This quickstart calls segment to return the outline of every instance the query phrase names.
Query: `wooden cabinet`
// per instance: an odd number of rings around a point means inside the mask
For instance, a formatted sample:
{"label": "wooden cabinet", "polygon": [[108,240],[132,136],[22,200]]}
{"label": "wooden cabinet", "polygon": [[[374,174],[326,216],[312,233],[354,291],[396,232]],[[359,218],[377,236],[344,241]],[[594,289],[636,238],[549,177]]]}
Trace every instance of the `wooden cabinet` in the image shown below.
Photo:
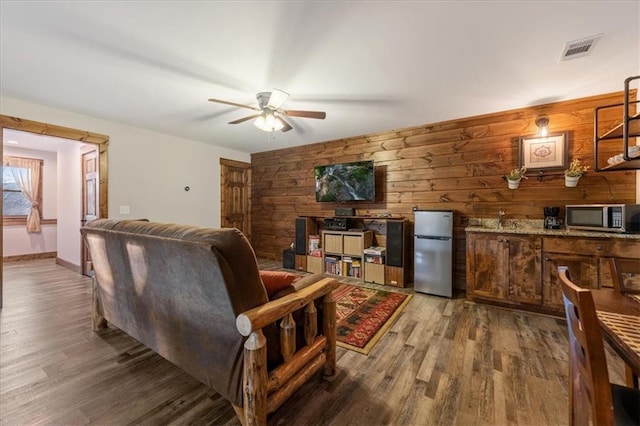
{"label": "wooden cabinet", "polygon": [[324,272],[337,275],[358,278],[363,278],[364,249],[371,246],[373,241],[373,235],[371,231],[354,232],[348,231],[329,231],[323,230],[322,233]]}
{"label": "wooden cabinet", "polygon": [[544,241],[543,255],[544,260],[543,283],[543,305],[560,312],[564,309],[562,292],[557,272],[558,266],[568,266],[573,283],[585,288],[598,288],[598,262],[596,255],[602,248],[596,240],[585,238],[547,237]]}
{"label": "wooden cabinet", "polygon": [[570,254],[552,253],[544,252],[544,259],[543,284],[543,305],[555,311],[563,311],[564,307],[563,301],[562,292],[557,271],[558,266],[568,266],[571,276],[572,282],[584,288],[598,288],[597,283],[597,260],[593,257],[576,254]]}
{"label": "wooden cabinet", "polygon": [[493,300],[511,304],[521,304],[540,305],[542,301],[541,276],[541,237],[498,234],[478,234],[467,235],[467,296],[471,298],[479,298]]}
{"label": "wooden cabinet", "polygon": [[563,236],[472,232],[467,234],[467,298],[561,315],[564,311],[562,293],[557,274],[557,266],[568,266],[573,281],[584,288],[593,288],[612,287],[612,282],[609,263],[611,257],[622,259],[640,259],[640,240],[635,239],[570,236]]}
{"label": "wooden cabinet", "polygon": [[573,282],[584,288],[596,288],[612,287],[612,282],[609,261],[610,257],[640,259],[640,241],[610,238],[566,237],[545,237],[543,245],[544,268],[543,275],[543,304],[558,311],[564,310],[561,290],[557,275],[557,266],[568,266]]}

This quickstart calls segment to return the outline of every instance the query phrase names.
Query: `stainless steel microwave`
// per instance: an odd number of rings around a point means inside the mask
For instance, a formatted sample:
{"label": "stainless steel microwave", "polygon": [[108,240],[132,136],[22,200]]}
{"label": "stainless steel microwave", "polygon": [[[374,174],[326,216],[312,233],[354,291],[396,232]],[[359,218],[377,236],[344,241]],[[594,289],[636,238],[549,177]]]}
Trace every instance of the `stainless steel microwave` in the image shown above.
{"label": "stainless steel microwave", "polygon": [[590,230],[608,232],[631,233],[640,233],[640,204],[594,204],[590,205],[566,205],[566,212],[565,223],[569,229]]}

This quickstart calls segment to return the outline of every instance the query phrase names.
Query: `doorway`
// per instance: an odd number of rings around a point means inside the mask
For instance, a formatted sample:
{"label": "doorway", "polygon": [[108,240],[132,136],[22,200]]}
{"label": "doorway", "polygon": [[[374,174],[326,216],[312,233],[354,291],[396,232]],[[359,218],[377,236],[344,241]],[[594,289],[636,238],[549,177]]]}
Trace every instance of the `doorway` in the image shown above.
{"label": "doorway", "polygon": [[[105,135],[34,121],[3,115],[0,114],[0,124],[1,128],[0,135],[0,155],[3,151],[2,145],[4,129],[11,129],[43,135],[59,137],[82,143],[92,143],[98,145],[99,156],[98,165],[100,176],[100,180],[98,184],[98,193],[99,217],[108,217],[107,192],[108,183],[107,164],[107,151],[109,138]],[[3,304],[3,274],[2,276],[3,256],[2,248],[3,240],[3,236],[0,232],[0,309]],[[0,216],[0,231],[3,227],[3,221]],[[2,207],[2,202],[0,199],[0,210]]]}

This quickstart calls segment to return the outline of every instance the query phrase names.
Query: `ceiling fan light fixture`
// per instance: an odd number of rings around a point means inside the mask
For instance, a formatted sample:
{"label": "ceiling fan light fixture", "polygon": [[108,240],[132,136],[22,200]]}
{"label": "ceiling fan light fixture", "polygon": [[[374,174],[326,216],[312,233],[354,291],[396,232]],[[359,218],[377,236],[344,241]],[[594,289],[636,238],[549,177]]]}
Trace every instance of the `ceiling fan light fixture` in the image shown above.
{"label": "ceiling fan light fixture", "polygon": [[288,93],[278,89],[273,89],[270,95],[267,106],[272,109],[276,110],[284,103],[289,96]]}
{"label": "ceiling fan light fixture", "polygon": [[253,123],[258,129],[268,132],[273,132],[281,130],[284,126],[284,124],[273,112],[264,112],[259,116],[256,119]]}
{"label": "ceiling fan light fixture", "polygon": [[274,89],[270,92],[260,92],[255,95],[258,103],[258,107],[251,106],[214,98],[209,99],[210,102],[218,103],[252,110],[257,113],[228,122],[228,124],[238,124],[253,120],[253,124],[259,129],[268,132],[273,133],[277,131],[287,132],[294,129],[285,117],[294,117],[320,119],[325,119],[327,114],[323,111],[289,110],[281,109],[280,108],[290,94],[279,89]]}

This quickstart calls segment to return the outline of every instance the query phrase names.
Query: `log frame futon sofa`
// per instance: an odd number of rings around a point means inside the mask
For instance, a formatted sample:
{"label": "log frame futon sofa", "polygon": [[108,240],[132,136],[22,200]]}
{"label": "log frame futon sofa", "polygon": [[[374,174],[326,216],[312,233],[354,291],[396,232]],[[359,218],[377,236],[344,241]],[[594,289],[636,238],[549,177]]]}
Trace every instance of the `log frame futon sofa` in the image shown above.
{"label": "log frame futon sofa", "polygon": [[90,254],[95,275],[93,285],[93,327],[96,332],[112,324],[182,369],[229,400],[244,425],[266,424],[267,414],[273,412],[297,389],[320,370],[330,376],[335,374],[336,352],[335,331],[335,302],[331,292],[340,285],[335,279],[319,274],[306,277],[279,293],[283,296],[270,301],[260,275],[254,251],[245,236],[236,229],[217,229],[143,221],[98,219],[80,229]]}

